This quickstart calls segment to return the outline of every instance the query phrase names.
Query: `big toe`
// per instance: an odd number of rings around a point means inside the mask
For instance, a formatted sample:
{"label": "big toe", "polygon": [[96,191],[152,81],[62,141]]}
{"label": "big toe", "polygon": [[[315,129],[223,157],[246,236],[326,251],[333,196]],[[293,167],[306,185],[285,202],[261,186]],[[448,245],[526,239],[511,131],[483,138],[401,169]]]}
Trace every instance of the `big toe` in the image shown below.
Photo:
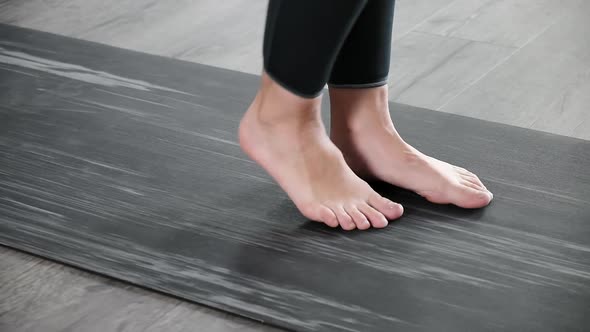
{"label": "big toe", "polygon": [[370,206],[371,206],[385,216],[387,219],[392,220],[399,218],[403,213],[403,206],[388,199],[374,192],[369,198],[368,202]]}
{"label": "big toe", "polygon": [[486,206],[490,203],[493,198],[492,193],[483,188],[479,188],[473,185],[465,184],[461,184],[456,187],[454,197],[455,195],[454,204],[464,208],[480,208]]}

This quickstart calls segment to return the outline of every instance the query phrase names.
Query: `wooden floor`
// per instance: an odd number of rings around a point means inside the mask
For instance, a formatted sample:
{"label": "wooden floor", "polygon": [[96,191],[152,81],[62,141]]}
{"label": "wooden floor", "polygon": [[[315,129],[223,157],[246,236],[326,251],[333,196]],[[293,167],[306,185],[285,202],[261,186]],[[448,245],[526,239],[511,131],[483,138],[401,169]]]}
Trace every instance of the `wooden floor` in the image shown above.
{"label": "wooden floor", "polygon": [[[407,104],[590,140],[590,113],[586,111],[590,103],[590,40],[583,35],[590,27],[590,3],[582,0],[398,0],[396,15],[390,81],[391,99]],[[260,48],[266,2],[246,0],[215,1],[174,0],[168,1],[144,0],[0,0],[0,22],[37,29],[126,48],[253,73],[261,72]],[[147,331],[230,331],[271,330],[263,325],[106,279],[8,249],[0,247],[0,330],[10,327],[9,331]]]}

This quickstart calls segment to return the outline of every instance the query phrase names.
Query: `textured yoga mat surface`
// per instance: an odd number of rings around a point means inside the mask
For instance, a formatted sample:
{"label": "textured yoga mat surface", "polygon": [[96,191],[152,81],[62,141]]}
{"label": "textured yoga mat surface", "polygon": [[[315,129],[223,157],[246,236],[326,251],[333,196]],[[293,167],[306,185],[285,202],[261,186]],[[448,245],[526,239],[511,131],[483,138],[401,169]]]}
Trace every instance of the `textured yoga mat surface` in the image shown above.
{"label": "textured yoga mat surface", "polygon": [[382,231],[340,232],[304,220],[276,183],[242,153],[235,140],[238,122],[259,84],[256,76],[123,50],[0,24],[0,243],[5,245],[286,328],[305,331],[499,331],[582,331],[590,326],[590,142],[579,140],[395,104],[391,108],[398,128],[408,141],[427,153],[475,171],[495,194],[493,205],[478,211],[430,204],[414,194],[383,184],[374,184],[381,193],[405,205],[405,216]]}

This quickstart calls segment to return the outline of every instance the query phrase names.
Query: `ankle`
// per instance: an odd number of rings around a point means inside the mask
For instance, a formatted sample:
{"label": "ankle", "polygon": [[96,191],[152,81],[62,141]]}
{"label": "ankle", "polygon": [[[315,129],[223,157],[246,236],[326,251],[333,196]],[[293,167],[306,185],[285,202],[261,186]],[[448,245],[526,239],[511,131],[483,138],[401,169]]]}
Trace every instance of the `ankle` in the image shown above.
{"label": "ankle", "polygon": [[378,110],[384,110],[388,109],[388,89],[387,85],[370,88],[329,88],[330,102],[337,110],[344,110],[345,113],[357,113],[365,109]]}
{"label": "ankle", "polygon": [[277,126],[290,125],[297,126],[306,123],[321,122],[321,97],[313,98],[303,98],[292,93],[284,88],[273,80],[265,73],[263,72],[261,86],[249,110],[260,124],[267,126]]}
{"label": "ankle", "polygon": [[391,131],[395,131],[392,124],[389,112],[387,85],[378,87],[363,89],[346,89],[330,88],[331,120],[332,127],[341,130],[352,132],[363,132],[377,128],[382,128]]}

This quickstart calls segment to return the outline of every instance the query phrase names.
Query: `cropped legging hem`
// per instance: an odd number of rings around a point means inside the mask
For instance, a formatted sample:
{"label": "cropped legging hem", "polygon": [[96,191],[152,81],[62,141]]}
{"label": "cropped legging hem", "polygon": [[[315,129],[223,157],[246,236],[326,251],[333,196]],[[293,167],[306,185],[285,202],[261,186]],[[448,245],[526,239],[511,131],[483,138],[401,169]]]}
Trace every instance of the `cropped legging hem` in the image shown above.
{"label": "cropped legging hem", "polygon": [[332,83],[328,82],[328,86],[331,87],[338,88],[353,89],[357,89],[372,88],[382,86],[388,84],[388,77],[379,80],[375,82],[368,83],[352,84],[340,84]]}
{"label": "cropped legging hem", "polygon": [[[277,77],[274,76],[265,66],[264,71],[269,77],[283,88],[292,93],[302,98],[311,99],[319,97],[322,93],[324,89],[312,94],[303,93],[298,89],[291,86]],[[345,89],[363,89],[379,87],[388,84],[388,76],[375,82],[368,83],[350,84],[345,84],[327,83],[328,87],[338,88]]]}
{"label": "cropped legging hem", "polygon": [[299,89],[287,83],[273,74],[272,71],[268,70],[266,65],[264,65],[264,71],[269,77],[283,88],[297,96],[308,99],[311,99],[319,97],[322,93],[323,92],[323,88],[318,91],[319,92],[309,94],[309,93],[302,92],[301,89]]}
{"label": "cropped legging hem", "polygon": [[336,88],[369,88],[385,85],[389,74],[390,54],[394,8],[395,0],[269,0],[263,46],[264,69],[268,76],[284,88],[296,95],[306,98],[314,98],[320,95],[326,85]]}

